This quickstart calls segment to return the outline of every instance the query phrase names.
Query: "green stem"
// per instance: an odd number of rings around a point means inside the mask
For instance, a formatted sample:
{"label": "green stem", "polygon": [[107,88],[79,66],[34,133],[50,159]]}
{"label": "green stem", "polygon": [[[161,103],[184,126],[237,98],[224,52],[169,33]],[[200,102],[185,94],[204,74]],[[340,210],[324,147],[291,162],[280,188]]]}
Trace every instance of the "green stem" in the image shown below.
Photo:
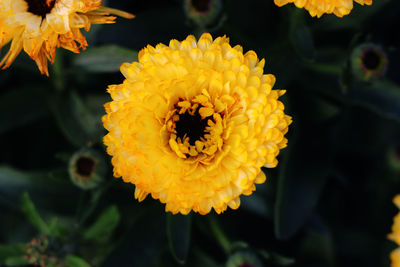
{"label": "green stem", "polygon": [[97,189],[91,192],[89,201],[86,203],[80,204],[84,206],[80,209],[85,209],[82,213],[78,214],[78,218],[77,220],[78,226],[82,226],[95,210],[98,204],[100,199],[104,193],[109,187],[111,185],[112,181],[110,180]]}
{"label": "green stem", "polygon": [[214,216],[208,216],[210,226],[213,234],[217,239],[219,243],[223,249],[226,254],[229,255],[230,253],[231,248],[229,239],[227,238],[225,234],[222,230],[219,224],[215,218]]}
{"label": "green stem", "polygon": [[338,75],[341,74],[342,70],[342,69],[340,66],[327,64],[321,63],[305,63],[303,66],[313,71],[321,73],[332,74]]}
{"label": "green stem", "polygon": [[56,90],[60,92],[64,90],[65,88],[65,77],[64,72],[63,61],[64,54],[62,50],[61,50],[57,52],[57,56],[51,69],[51,76],[52,82]]}

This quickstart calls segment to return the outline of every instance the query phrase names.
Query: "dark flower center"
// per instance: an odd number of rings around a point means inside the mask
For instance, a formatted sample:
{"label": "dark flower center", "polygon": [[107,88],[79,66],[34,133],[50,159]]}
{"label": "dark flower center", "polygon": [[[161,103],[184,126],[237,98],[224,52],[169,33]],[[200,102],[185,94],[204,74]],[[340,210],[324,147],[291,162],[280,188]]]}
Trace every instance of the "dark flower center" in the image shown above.
{"label": "dark flower center", "polygon": [[82,176],[90,176],[94,170],[95,166],[95,163],[93,159],[89,157],[88,157],[83,156],[79,158],[76,163],[77,169],[77,174],[81,175]]}
{"label": "dark flower center", "polygon": [[182,142],[184,136],[189,137],[189,144],[194,145],[196,140],[200,140],[200,138],[204,136],[208,120],[212,117],[210,116],[202,119],[198,108],[192,115],[188,113],[188,110],[184,113],[179,115],[179,119],[176,123],[175,129],[177,133],[177,137],[181,138]]}
{"label": "dark flower center", "polygon": [[55,6],[56,0],[25,0],[25,1],[28,5],[28,12],[43,17],[41,18],[45,18],[48,13],[50,13],[54,6]]}
{"label": "dark flower center", "polygon": [[192,0],[192,4],[195,9],[200,12],[206,12],[210,10],[211,0]]}
{"label": "dark flower center", "polygon": [[367,50],[369,51],[365,51],[363,56],[362,57],[362,61],[364,66],[369,70],[376,70],[379,66],[381,61],[381,57],[377,51],[373,50]]}

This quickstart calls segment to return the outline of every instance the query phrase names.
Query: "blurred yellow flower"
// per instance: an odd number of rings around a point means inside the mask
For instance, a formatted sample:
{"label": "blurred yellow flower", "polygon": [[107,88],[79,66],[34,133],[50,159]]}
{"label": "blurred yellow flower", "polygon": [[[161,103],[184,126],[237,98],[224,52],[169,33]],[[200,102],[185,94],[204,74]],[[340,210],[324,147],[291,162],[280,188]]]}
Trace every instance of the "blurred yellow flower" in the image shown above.
{"label": "blurred yellow flower", "polygon": [[206,33],[197,42],[194,36],[188,36],[184,41],[171,40],[168,46],[159,43],[156,47],[148,46],[139,52],[139,62],[125,63],[121,66],[121,71],[126,78],[122,84],[109,86],[108,91],[114,101],[105,104],[106,113],[103,117],[103,125],[109,132],[104,138],[107,151],[112,157],[115,177],[121,177],[126,182],[136,184],[135,197],[141,202],[148,194],[166,204],[165,210],[174,213],[188,214],[192,210],[206,215],[213,208],[218,213],[225,211],[228,206],[236,210],[240,204],[239,195],[250,195],[255,189],[255,183],[263,183],[266,178],[260,167],[275,167],[278,162],[276,158],[282,148],[286,146],[288,140],[284,137],[292,118],[284,114],[284,105],[276,99],[284,94],[285,90],[271,90],[276,80],[272,74],[263,74],[264,60],[259,61],[255,52],[251,51],[244,54],[240,45],[231,48],[228,37],[219,37],[214,40],[211,35]]}
{"label": "blurred yellow flower", "polygon": [[[392,228],[392,232],[388,236],[389,239],[393,241],[398,245],[400,245],[400,211],[394,218]],[[390,254],[391,262],[391,267],[400,267],[400,247],[396,249]],[[397,194],[393,200],[394,204],[400,209],[400,193],[398,196]]]}
{"label": "blurred yellow flower", "polygon": [[0,48],[11,42],[10,48],[0,63],[0,67],[4,69],[10,66],[22,49],[35,61],[42,74],[48,75],[48,66],[47,59],[53,64],[55,57],[56,47],[62,47],[76,53],[80,53],[80,49],[85,49],[88,45],[80,30],[82,27],[88,32],[92,24],[114,23],[115,17],[108,15],[113,14],[129,18],[133,18],[132,14],[109,8],[101,7],[101,0],[0,0]]}
{"label": "blurred yellow flower", "polygon": [[395,250],[391,252],[390,257],[391,261],[391,265],[389,266],[394,267],[400,267],[400,248],[399,248],[395,249]]}
{"label": "blurred yellow flower", "polygon": [[353,8],[353,3],[354,1],[362,5],[366,4],[367,5],[371,5],[373,0],[274,0],[275,4],[280,7],[289,3],[293,3],[299,8],[305,8],[309,12],[311,16],[315,16],[320,17],[324,14],[329,14],[333,13],[339,17],[343,17],[344,15],[348,15]]}

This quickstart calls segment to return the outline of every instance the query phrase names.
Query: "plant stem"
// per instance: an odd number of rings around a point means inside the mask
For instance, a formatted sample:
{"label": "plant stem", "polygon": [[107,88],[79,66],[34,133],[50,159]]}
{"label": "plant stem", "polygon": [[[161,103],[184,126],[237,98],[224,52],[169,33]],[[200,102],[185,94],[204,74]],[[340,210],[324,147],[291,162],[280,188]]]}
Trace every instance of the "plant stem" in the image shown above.
{"label": "plant stem", "polygon": [[229,255],[230,253],[230,242],[221,228],[214,216],[208,216],[209,222],[211,229],[212,232],[216,238],[226,254]]}
{"label": "plant stem", "polygon": [[305,63],[304,66],[305,67],[313,71],[321,73],[332,74],[338,75],[342,72],[342,68],[340,66],[327,64],[321,63]]}

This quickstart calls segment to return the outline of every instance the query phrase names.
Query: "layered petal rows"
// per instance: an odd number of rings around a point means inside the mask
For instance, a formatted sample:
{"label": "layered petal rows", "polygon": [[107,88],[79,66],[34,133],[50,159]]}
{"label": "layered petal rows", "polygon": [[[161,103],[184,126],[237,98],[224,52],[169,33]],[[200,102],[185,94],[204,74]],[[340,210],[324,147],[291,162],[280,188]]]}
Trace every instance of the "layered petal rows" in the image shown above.
{"label": "layered petal rows", "polygon": [[371,5],[373,0],[274,0],[275,4],[279,6],[283,6],[289,3],[293,3],[299,8],[305,8],[309,12],[311,16],[316,17],[314,16],[320,17],[324,14],[334,14],[339,17],[342,17],[349,14],[353,8],[353,3],[354,1],[362,5],[366,4],[367,5]]}
{"label": "layered petal rows", "polygon": [[61,47],[77,53],[88,46],[86,39],[81,32],[82,27],[88,32],[92,24],[114,23],[115,17],[108,14],[112,13],[129,18],[133,17],[133,15],[120,11],[100,6],[102,1],[100,0],[0,0],[0,48],[11,42],[10,48],[4,57],[0,62],[0,67],[6,68],[10,66],[17,56],[23,50],[35,61],[41,73],[48,75],[48,59],[52,64],[55,59],[56,48]]}
{"label": "layered petal rows", "polygon": [[275,167],[278,162],[276,158],[282,148],[286,146],[287,140],[284,136],[292,119],[284,113],[284,104],[277,99],[286,91],[272,89],[276,78],[271,74],[263,74],[264,60],[260,61],[253,50],[243,54],[241,46],[231,47],[227,37],[218,37],[214,41],[210,34],[203,34],[198,41],[192,36],[188,36],[184,41],[171,40],[168,46],[159,43],[156,47],[148,46],[139,52],[139,62],[125,63],[121,66],[121,71],[126,78],[122,84],[109,86],[108,90],[113,100],[105,105],[106,113],[103,117],[103,125],[109,132],[104,138],[107,151],[112,157],[115,177],[121,177],[124,181],[135,185],[135,197],[141,202],[148,194],[166,204],[166,212],[187,214],[192,210],[201,214],[207,214],[213,209],[218,213],[225,211],[228,206],[236,210],[240,204],[240,195],[250,195],[255,189],[255,184],[264,182],[266,178],[260,167]]}

